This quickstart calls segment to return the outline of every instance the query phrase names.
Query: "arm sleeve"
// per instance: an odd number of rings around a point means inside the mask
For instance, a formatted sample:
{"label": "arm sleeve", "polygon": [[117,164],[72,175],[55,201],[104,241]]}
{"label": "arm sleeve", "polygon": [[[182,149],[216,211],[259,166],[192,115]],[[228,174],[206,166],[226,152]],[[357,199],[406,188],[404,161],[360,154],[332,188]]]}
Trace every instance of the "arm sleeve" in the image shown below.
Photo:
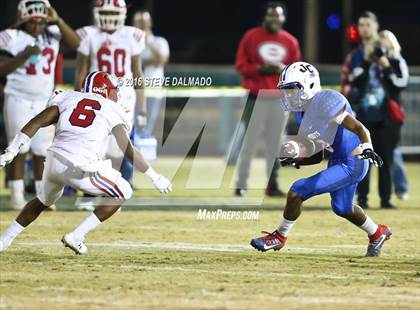
{"label": "arm sleeve", "polygon": [[13,45],[15,37],[15,35],[14,31],[8,30],[2,30],[4,31],[0,31],[0,50],[6,51],[9,54],[15,56],[19,53],[14,49]]}
{"label": "arm sleeve", "polygon": [[259,73],[258,72],[259,64],[251,61],[249,53],[250,49],[249,34],[245,34],[245,35],[240,42],[237,52],[235,65],[238,72],[245,77],[254,77],[258,75]]}
{"label": "arm sleeve", "polygon": [[140,55],[140,54],[143,50],[145,47],[145,35],[143,31],[139,29],[133,27],[132,30],[132,35],[133,39],[131,41],[130,39],[131,45],[131,51],[132,55],[130,56],[135,56]]}
{"label": "arm sleeve", "polygon": [[407,64],[405,60],[401,57],[396,61],[391,61],[391,66],[385,70],[384,71],[385,78],[396,88],[404,88],[407,86],[409,77],[409,73]]}
{"label": "arm sleeve", "polygon": [[76,32],[80,38],[80,43],[78,48],[77,51],[82,54],[86,56],[89,56],[89,35],[87,27],[83,27],[76,30]]}

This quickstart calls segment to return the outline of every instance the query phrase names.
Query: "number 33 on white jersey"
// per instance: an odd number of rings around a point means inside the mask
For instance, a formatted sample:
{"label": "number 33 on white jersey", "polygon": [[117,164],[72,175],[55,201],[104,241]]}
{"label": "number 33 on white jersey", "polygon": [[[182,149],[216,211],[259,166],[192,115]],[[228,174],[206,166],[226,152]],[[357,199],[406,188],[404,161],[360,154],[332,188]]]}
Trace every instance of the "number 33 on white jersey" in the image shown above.
{"label": "number 33 on white jersey", "polygon": [[61,34],[57,26],[48,26],[46,30],[35,38],[22,30],[16,29],[8,29],[0,32],[0,49],[14,57],[25,49],[29,45],[35,45],[39,47],[41,51],[36,63],[29,58],[27,61],[13,72],[7,75],[7,81],[5,89],[5,94],[17,95],[23,99],[32,100],[46,100],[50,97],[54,87],[54,78],[55,68]]}

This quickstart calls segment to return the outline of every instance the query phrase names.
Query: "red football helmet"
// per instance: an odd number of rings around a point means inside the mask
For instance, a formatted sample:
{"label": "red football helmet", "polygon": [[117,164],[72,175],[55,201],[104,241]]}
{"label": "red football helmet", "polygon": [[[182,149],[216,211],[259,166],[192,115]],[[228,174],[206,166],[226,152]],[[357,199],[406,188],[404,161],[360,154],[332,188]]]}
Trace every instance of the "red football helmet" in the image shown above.
{"label": "red football helmet", "polygon": [[96,94],[113,101],[118,103],[119,97],[119,90],[118,83],[117,79],[113,76],[105,72],[101,71],[95,71],[88,74],[84,80],[82,90],[83,92]]}

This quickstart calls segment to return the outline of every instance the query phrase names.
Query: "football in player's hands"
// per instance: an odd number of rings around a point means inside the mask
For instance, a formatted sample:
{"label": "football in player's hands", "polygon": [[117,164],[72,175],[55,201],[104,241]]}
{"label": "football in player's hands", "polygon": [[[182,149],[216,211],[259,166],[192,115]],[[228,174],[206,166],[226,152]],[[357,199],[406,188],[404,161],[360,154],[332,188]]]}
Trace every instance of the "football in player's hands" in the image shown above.
{"label": "football in player's hands", "polygon": [[297,137],[294,139],[288,141],[281,146],[280,151],[280,157],[291,158],[299,159],[300,160],[304,158],[310,157],[316,153],[316,150],[322,148],[319,144],[318,147],[316,142],[310,139]]}
{"label": "football in player's hands", "polygon": [[157,190],[159,190],[160,193],[168,193],[172,191],[172,185],[170,181],[165,177],[163,175],[159,175],[157,178],[152,181]]}
{"label": "football in player's hands", "polygon": [[292,158],[296,158],[300,157],[301,152],[301,148],[298,141],[291,140],[282,145],[280,157]]}

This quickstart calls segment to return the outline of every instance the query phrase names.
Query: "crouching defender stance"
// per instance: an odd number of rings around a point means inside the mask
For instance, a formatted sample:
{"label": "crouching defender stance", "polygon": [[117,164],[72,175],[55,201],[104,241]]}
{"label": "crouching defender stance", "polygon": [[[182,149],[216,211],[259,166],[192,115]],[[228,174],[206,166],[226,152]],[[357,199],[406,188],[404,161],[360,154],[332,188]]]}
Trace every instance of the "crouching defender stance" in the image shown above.
{"label": "crouching defender stance", "polygon": [[282,165],[290,165],[298,169],[300,165],[309,165],[321,162],[323,158],[324,150],[332,152],[328,164],[328,168],[308,178],[300,179],[294,183],[288,193],[286,205],[280,225],[275,231],[262,237],[251,240],[251,245],[259,251],[279,250],[285,245],[288,234],[300,215],[302,203],[311,197],[325,193],[330,193],[332,210],[338,215],[348,220],[366,232],[369,238],[369,243],[366,256],[378,256],[385,241],[391,237],[391,231],[387,226],[375,224],[360,206],[352,204],[357,185],[365,176],[370,162],[379,167],[383,164],[382,159],[373,151],[369,131],[358,121],[353,117],[351,108],[347,100],[339,93],[333,90],[321,90],[319,75],[318,71],[312,65],[302,62],[297,62],[288,66],[283,70],[278,87],[281,93],[280,98],[280,104],[285,111],[294,111],[299,130],[297,137],[283,145],[279,159]]}
{"label": "crouching defender stance", "polygon": [[118,102],[118,89],[116,79],[104,72],[98,71],[89,74],[84,81],[83,92],[69,91],[55,91],[47,104],[47,108],[27,123],[17,135],[0,158],[0,168],[10,163],[19,152],[20,148],[29,142],[31,138],[40,128],[55,124],[56,130],[52,146],[48,149],[45,166],[42,178],[42,189],[39,195],[27,204],[7,230],[0,237],[0,252],[5,251],[16,237],[46,209],[57,201],[62,196],[64,184],[68,184],[85,192],[94,195],[108,197],[103,199],[104,203],[97,207],[74,231],[64,234],[62,242],[77,254],[83,254],[87,252],[87,248],[84,243],[85,235],[114,214],[120,207],[125,200],[131,198],[132,190],[128,182],[122,178],[120,173],[111,167],[111,163],[100,159],[98,152],[108,135],[112,134],[116,137],[119,147],[124,151],[126,156],[138,170],[149,176],[157,189],[162,193],[168,193],[173,189],[169,180],[155,172],[138,151],[133,148],[127,132],[129,121],[126,117],[126,113]]}

